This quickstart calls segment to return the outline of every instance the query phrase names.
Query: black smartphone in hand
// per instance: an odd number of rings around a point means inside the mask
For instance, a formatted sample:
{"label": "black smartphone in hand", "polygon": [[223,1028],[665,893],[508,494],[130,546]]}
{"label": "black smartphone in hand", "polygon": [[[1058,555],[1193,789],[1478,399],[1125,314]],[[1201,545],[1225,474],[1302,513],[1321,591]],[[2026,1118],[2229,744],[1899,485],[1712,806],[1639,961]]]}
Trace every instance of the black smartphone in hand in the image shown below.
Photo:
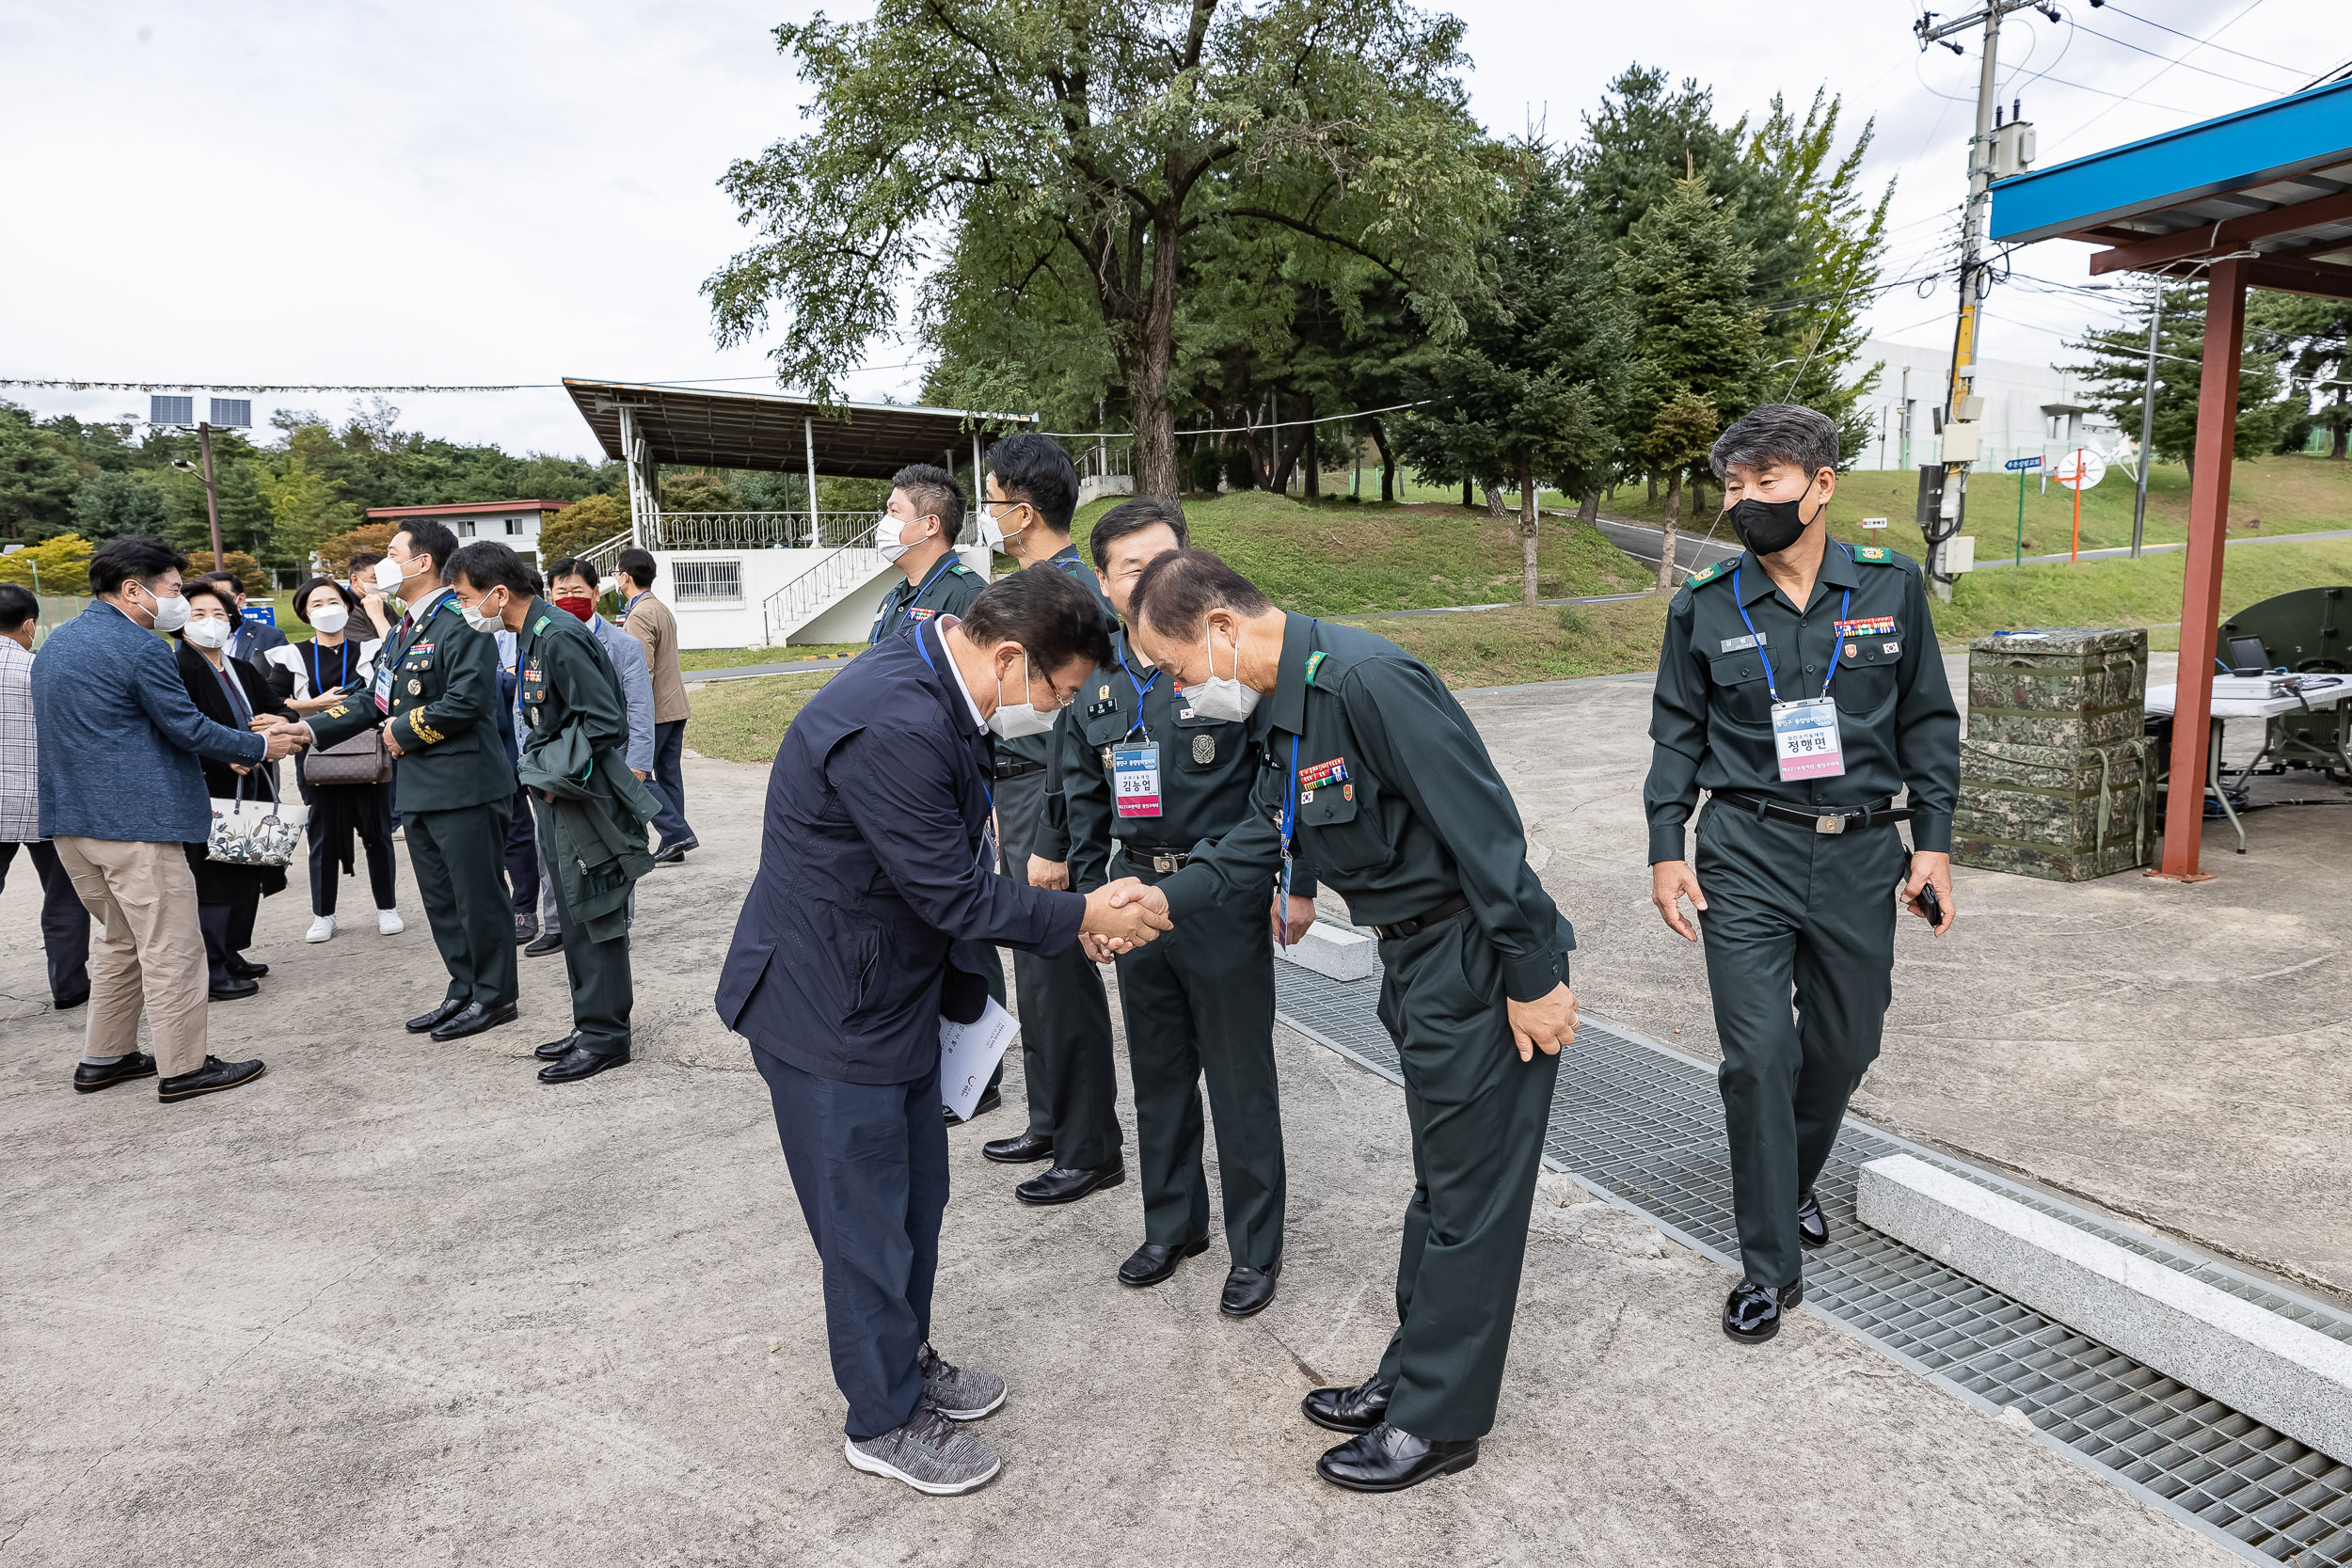
{"label": "black smartphone in hand", "polygon": [[1941,902],[1934,886],[1931,881],[1923,885],[1919,896],[1920,905],[1931,928],[1940,927],[1944,919]]}

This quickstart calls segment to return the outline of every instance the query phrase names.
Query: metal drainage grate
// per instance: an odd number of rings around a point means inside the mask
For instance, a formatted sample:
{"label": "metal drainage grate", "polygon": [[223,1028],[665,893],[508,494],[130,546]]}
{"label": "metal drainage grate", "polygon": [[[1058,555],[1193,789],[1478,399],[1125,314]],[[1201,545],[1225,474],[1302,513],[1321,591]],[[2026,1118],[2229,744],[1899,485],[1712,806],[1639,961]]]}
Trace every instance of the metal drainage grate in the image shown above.
{"label": "metal drainage grate", "polygon": [[[1892,1152],[1909,1153],[2338,1339],[2352,1343],[2352,1317],[2222,1264],[2168,1248],[2148,1237],[1849,1118],[1817,1189],[1835,1236],[1806,1261],[1806,1306],[1991,1414],[2014,1407],[2050,1445],[2100,1471],[2137,1496],[2252,1559],[2312,1568],[2352,1568],[2352,1469],[1856,1222],[1857,1167]],[[1729,1268],[1739,1267],[1726,1144],[1713,1068],[1588,1016],[1563,1061],[1547,1139],[1547,1160]],[[1375,1015],[1378,979],[1341,983],[1284,962],[1278,965],[1278,1016],[1290,1026],[1393,1082],[1402,1083],[1393,1045]]]}

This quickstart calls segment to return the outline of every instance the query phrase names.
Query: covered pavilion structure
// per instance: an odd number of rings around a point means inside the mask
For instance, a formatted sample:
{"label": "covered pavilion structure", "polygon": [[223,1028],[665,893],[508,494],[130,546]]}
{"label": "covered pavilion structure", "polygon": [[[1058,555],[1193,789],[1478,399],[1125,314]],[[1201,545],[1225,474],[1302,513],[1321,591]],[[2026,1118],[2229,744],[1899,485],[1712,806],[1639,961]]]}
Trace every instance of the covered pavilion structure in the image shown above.
{"label": "covered pavilion structure", "polygon": [[[2251,287],[2352,300],[2352,80],[2345,80],[1993,184],[1992,239],[2010,246],[2060,237],[2101,246],[2089,260],[2092,276],[2133,270],[2208,285],[2181,627],[2178,694],[2169,770],[2177,789],[2207,776],[2211,703],[2248,289]],[[2168,812],[2159,877],[2199,880],[2202,811],[2177,806]]]}

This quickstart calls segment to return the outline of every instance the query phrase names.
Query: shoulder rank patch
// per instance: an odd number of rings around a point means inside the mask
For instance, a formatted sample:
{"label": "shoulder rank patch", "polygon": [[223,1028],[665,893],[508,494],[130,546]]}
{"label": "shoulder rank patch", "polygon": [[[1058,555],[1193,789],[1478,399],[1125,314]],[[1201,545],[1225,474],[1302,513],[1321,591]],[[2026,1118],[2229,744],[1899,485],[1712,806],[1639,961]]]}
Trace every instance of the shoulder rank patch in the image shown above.
{"label": "shoulder rank patch", "polygon": [[1306,662],[1304,672],[1304,684],[1311,686],[1314,685],[1319,668],[1327,657],[1327,651],[1320,651],[1311,652]]}
{"label": "shoulder rank patch", "polygon": [[1687,579],[1686,586],[1693,588],[1725,575],[1729,562],[1728,558],[1718,562],[1693,574]]}
{"label": "shoulder rank patch", "polygon": [[532,631],[534,636],[544,633],[551,622],[551,616],[542,615],[532,625]]}
{"label": "shoulder rank patch", "polygon": [[949,575],[967,577],[977,576],[968,566],[958,561],[949,567]]}
{"label": "shoulder rank patch", "polygon": [[1854,547],[1851,552],[1854,559],[1883,564],[1890,564],[1895,561],[1894,553],[1885,546],[1863,546]]}

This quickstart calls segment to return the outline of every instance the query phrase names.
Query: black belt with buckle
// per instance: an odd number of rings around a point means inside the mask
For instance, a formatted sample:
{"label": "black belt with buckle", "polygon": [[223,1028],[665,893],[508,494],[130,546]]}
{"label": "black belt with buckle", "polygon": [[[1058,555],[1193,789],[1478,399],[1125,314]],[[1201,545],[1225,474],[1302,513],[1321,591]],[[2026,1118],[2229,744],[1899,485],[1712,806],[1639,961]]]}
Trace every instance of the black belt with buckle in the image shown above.
{"label": "black belt with buckle", "polygon": [[1388,925],[1375,925],[1372,928],[1381,941],[1404,940],[1466,911],[1470,907],[1466,896],[1457,894],[1417,917]]}
{"label": "black belt with buckle", "polygon": [[1745,812],[1811,827],[1818,834],[1834,835],[1909,820],[1915,814],[1912,807],[1893,808],[1888,800],[1852,810],[1826,813],[1813,813],[1738,791],[1714,790],[1714,798]]}
{"label": "black belt with buckle", "polygon": [[1121,853],[1123,858],[1133,865],[1147,866],[1156,873],[1164,875],[1183,870],[1194,858],[1189,852],[1184,852],[1143,849],[1131,845],[1122,845]]}
{"label": "black belt with buckle", "polygon": [[993,768],[993,778],[999,781],[1021,777],[1031,773],[1043,771],[1046,766],[1043,762],[1016,758],[996,763]]}

